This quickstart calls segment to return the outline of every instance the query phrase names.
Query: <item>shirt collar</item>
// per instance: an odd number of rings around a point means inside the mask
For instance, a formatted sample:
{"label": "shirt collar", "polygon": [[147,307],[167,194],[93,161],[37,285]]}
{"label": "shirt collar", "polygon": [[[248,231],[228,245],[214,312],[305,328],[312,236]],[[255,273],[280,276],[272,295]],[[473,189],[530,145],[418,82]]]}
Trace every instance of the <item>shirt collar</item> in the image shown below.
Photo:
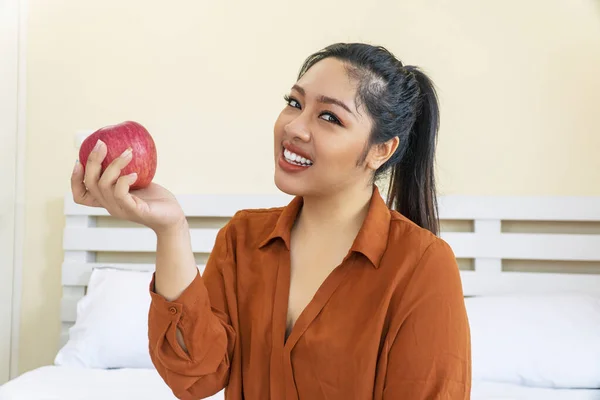
{"label": "shirt collar", "polygon": [[[376,185],[374,186],[366,218],[353,243],[351,251],[358,252],[366,256],[374,267],[378,268],[382,257],[385,251],[387,246],[391,213],[380,193]],[[299,211],[302,207],[303,201],[302,197],[296,196],[288,205],[284,207],[278,219],[274,228],[269,234],[258,246],[262,248],[275,238],[281,238],[289,251],[290,245],[291,230]]]}
{"label": "shirt collar", "polygon": [[288,250],[290,249],[290,244],[291,230],[303,203],[303,198],[300,196],[295,196],[287,206],[285,206],[280,214],[273,230],[269,234],[258,246],[261,248],[268,244],[272,240],[276,238],[281,238],[284,242]]}
{"label": "shirt collar", "polygon": [[376,185],[374,187],[367,215],[359,232],[351,248],[352,251],[360,252],[367,257],[375,268],[379,267],[381,259],[387,247],[388,237],[391,218],[391,213],[380,193]]}

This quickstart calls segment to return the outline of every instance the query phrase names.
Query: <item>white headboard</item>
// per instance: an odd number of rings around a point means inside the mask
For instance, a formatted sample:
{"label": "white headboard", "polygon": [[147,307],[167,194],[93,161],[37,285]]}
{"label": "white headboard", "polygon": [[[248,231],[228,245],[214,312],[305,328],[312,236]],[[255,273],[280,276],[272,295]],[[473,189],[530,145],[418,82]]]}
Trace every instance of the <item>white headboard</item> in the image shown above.
{"label": "white headboard", "polygon": [[[465,296],[517,293],[549,293],[572,291],[600,294],[600,197],[575,198],[567,197],[504,197],[449,196],[440,198],[440,216],[443,228],[441,236],[452,246],[460,263]],[[65,197],[64,208],[66,223],[63,240],[64,260],[62,267],[63,297],[61,307],[62,332],[61,345],[66,341],[69,328],[75,320],[77,302],[84,294],[92,268],[101,266],[150,271],[154,269],[152,261],[156,243],[154,234],[146,228],[114,223],[103,209],[76,205],[69,194]],[[264,208],[286,205],[292,198],[284,195],[183,195],[178,197],[187,216],[191,220],[193,252],[205,255],[210,252],[218,230],[237,210],[245,208]]]}

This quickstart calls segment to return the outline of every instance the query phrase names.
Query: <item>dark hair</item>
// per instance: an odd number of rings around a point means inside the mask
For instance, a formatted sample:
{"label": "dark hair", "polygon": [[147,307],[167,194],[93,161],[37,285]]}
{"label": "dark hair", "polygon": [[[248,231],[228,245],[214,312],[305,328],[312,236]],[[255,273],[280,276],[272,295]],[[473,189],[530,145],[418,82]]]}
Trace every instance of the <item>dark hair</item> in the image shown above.
{"label": "dark hair", "polygon": [[[349,76],[359,82],[356,105],[363,104],[373,120],[373,127],[366,151],[371,145],[383,143],[395,137],[399,138],[398,148],[389,160],[376,171],[374,179],[391,169],[390,182],[387,201],[388,207],[395,209],[415,223],[437,235],[439,231],[438,210],[434,174],[434,162],[439,122],[439,110],[437,96],[432,81],[416,67],[403,65],[392,53],[383,47],[359,43],[336,43],[308,57],[301,68],[298,79],[304,75],[313,65],[326,58],[333,57],[346,63]],[[367,151],[363,155],[362,164]]]}

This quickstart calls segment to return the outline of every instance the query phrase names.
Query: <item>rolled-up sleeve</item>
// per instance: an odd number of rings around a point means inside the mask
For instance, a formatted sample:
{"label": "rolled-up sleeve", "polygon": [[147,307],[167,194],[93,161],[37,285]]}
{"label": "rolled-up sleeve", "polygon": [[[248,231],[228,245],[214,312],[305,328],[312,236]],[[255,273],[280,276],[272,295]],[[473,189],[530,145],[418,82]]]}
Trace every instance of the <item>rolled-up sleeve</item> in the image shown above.
{"label": "rolled-up sleeve", "polygon": [[470,400],[471,378],[471,355],[470,332],[459,271],[453,252],[445,242],[439,239],[426,250],[417,267],[401,301],[400,321],[396,321],[399,327],[394,338],[389,341],[388,358],[383,399],[440,400]]}
{"label": "rolled-up sleeve", "polygon": [[[151,301],[148,322],[149,349],[151,358],[159,374],[179,399],[195,399],[207,397],[218,392],[227,385],[230,365],[236,339],[236,333],[231,323],[227,298],[224,270],[230,268],[234,258],[231,252],[227,236],[227,227],[223,227],[218,233],[214,248],[209,257],[203,274],[198,273],[192,282],[176,300],[168,301],[154,291],[154,275],[150,284]],[[177,340],[177,327],[181,332],[187,351],[182,348]]]}

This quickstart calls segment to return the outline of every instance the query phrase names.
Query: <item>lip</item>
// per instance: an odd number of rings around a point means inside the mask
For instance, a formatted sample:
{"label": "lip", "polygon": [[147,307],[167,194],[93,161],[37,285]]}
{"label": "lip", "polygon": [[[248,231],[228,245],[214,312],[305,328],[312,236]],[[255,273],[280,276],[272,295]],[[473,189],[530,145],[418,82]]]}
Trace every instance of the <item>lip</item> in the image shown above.
{"label": "lip", "polygon": [[313,158],[306,152],[304,151],[300,148],[292,144],[287,142],[283,142],[283,147],[291,152],[314,162]]}

